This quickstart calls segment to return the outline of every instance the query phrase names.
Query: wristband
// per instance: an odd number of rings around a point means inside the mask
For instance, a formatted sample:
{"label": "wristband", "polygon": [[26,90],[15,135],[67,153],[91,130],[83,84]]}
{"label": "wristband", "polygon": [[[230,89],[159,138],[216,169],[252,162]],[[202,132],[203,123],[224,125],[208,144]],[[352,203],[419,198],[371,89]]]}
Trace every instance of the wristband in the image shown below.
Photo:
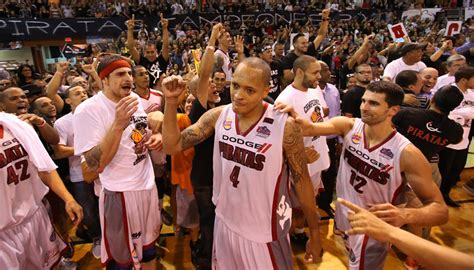
{"label": "wristband", "polygon": [[46,122],[43,118],[43,122],[39,125],[36,126],[39,128],[43,128],[46,124]]}

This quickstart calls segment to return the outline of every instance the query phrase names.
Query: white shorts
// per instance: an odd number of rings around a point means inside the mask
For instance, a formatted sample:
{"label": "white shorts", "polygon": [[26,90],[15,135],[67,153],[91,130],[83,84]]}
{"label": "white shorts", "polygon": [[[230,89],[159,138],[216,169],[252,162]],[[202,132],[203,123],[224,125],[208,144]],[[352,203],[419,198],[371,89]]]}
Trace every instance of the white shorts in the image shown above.
{"label": "white shorts", "polygon": [[189,194],[188,191],[181,189],[178,184],[176,191],[177,218],[177,224],[185,228],[191,229],[199,226],[199,215],[195,198],[193,194]]}
{"label": "white shorts", "polygon": [[348,235],[341,233],[348,251],[349,263],[349,270],[382,270],[384,266],[385,261],[389,248],[389,244],[380,242],[373,239],[365,235]]}
{"label": "white shorts", "polygon": [[102,233],[101,258],[104,267],[111,261],[120,266],[129,266],[133,265],[136,269],[140,269],[140,262],[150,261],[156,257],[155,242],[159,236],[161,228],[161,219],[157,189],[155,185],[151,190],[119,192],[114,192],[102,189],[99,200],[99,208]]}
{"label": "white shorts", "polygon": [[11,228],[0,231],[0,269],[50,269],[58,263],[61,257],[61,252],[67,247],[54,230],[44,205],[41,203],[37,211],[21,223]]}
{"label": "white shorts", "polygon": [[310,176],[312,184],[313,184],[314,191],[315,195],[318,195],[320,191],[320,189],[323,189],[324,187],[323,182],[322,184],[321,173],[323,172],[319,171],[317,172],[311,176]]}
{"label": "white shorts", "polygon": [[249,240],[230,230],[217,215],[215,221],[214,232],[213,251],[212,268],[216,270],[238,270],[242,269],[251,270],[280,269],[293,269],[292,251],[288,235],[276,241],[268,243],[260,243]]}

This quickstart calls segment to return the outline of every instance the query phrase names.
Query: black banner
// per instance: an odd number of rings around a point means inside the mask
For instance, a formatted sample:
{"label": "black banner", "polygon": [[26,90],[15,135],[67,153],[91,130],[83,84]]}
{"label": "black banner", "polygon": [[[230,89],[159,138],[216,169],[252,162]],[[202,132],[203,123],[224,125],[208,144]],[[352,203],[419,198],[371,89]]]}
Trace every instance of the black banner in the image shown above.
{"label": "black banner", "polygon": [[[128,18],[122,17],[115,17],[113,18],[76,18],[54,19],[32,19],[10,18],[0,18],[0,42],[21,41],[27,40],[62,39],[69,37],[73,38],[104,38],[117,37],[121,31],[127,30],[125,23]],[[320,14],[295,13],[283,12],[263,12],[261,13],[219,14],[179,15],[168,18],[170,27],[172,30],[177,23],[189,24],[196,28],[198,28],[207,23],[229,21],[234,25],[241,26],[250,20],[268,21],[271,25],[281,21],[287,23],[298,21],[304,23],[309,20],[314,24],[318,24],[321,18]],[[342,20],[351,20],[356,17],[363,18],[370,16],[373,11],[369,10],[353,11],[339,13],[332,15],[333,19]],[[149,29],[160,28],[159,21],[159,16],[154,16],[143,19]]]}

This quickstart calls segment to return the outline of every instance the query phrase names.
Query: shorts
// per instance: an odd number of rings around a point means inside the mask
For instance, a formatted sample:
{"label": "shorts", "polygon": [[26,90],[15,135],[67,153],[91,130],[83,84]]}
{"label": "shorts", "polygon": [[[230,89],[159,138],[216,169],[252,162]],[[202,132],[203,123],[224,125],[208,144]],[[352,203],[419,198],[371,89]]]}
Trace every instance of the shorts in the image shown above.
{"label": "shorts", "polygon": [[382,270],[384,266],[385,261],[389,248],[389,244],[380,242],[373,239],[365,235],[347,235],[342,232],[341,233],[344,241],[349,254],[348,253],[349,261],[349,270]]}
{"label": "shorts", "polygon": [[99,209],[102,232],[101,261],[104,267],[111,261],[116,265],[121,267],[134,266],[137,270],[141,267],[139,262],[147,262],[152,260],[156,257],[155,242],[159,236],[161,228],[161,218],[156,185],[151,190],[116,192],[102,189],[99,200]]}
{"label": "shorts", "polygon": [[194,194],[190,194],[185,190],[178,185],[176,189],[176,194],[177,216],[177,224],[185,228],[191,229],[199,226],[199,215],[195,198]]}
{"label": "shorts", "polygon": [[292,251],[288,234],[276,241],[268,243],[260,243],[249,240],[230,230],[218,216],[216,216],[214,230],[214,241],[213,250],[212,269],[237,270],[243,269],[250,270],[256,269],[260,270],[271,269],[293,269]]}
{"label": "shorts", "polygon": [[15,225],[14,227],[5,229],[0,232],[0,269],[52,269],[60,260],[62,251],[66,250],[66,245],[54,230],[46,209],[41,203],[36,212],[19,224]]}

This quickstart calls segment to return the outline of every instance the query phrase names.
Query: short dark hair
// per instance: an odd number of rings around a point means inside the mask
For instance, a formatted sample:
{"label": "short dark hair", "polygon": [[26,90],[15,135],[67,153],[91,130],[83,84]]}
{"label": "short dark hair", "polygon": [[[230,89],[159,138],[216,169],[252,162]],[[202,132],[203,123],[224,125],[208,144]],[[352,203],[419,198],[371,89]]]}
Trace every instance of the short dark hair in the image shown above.
{"label": "short dark hair", "polygon": [[403,102],[404,97],[404,93],[402,88],[398,85],[394,83],[385,81],[377,81],[371,83],[367,86],[366,91],[377,93],[385,94],[385,100],[387,103],[389,107],[397,106],[401,106]]}
{"label": "short dark hair", "polygon": [[70,95],[71,90],[77,87],[80,87],[84,89],[85,90],[82,86],[77,83],[73,84],[65,90],[63,95],[64,95],[65,98],[69,98],[69,93]]}
{"label": "short dark hair", "polygon": [[297,58],[293,64],[293,73],[296,74],[297,69],[301,69],[304,71],[306,71],[309,66],[312,62],[316,62],[319,61],[315,58],[311,56],[307,55],[302,55]]}
{"label": "short dark hair", "polygon": [[469,80],[470,78],[474,77],[474,67],[461,67],[454,75],[455,79],[455,82],[458,83],[461,79],[465,79]]}
{"label": "short dark hair", "polygon": [[419,72],[411,70],[404,70],[397,74],[397,75],[395,79],[395,83],[401,87],[405,89],[409,87],[411,85],[415,85],[418,81],[418,74]]}
{"label": "short dark hair", "polygon": [[136,76],[138,71],[136,71],[140,68],[145,68],[146,71],[146,68],[144,66],[140,65],[136,65],[132,67],[132,76],[134,77]]}
{"label": "short dark hair", "polygon": [[464,97],[460,90],[455,86],[453,85],[447,85],[442,87],[437,91],[433,97],[434,105],[442,112],[446,114],[448,114],[457,107],[459,106],[459,105],[462,101]]}
{"label": "short dark hair", "polygon": [[300,37],[305,37],[305,35],[301,33],[296,34],[293,38],[292,42],[293,42],[294,45]]}

